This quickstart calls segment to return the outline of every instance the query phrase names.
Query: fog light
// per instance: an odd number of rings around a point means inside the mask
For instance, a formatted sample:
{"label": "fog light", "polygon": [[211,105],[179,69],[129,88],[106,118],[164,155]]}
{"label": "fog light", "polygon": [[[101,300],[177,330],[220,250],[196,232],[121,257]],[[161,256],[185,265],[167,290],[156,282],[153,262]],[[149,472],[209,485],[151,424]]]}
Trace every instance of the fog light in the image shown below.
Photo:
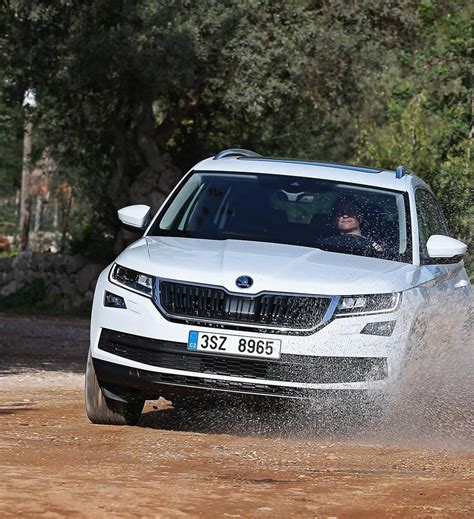
{"label": "fog light", "polygon": [[105,291],[104,298],[104,306],[106,307],[119,308],[126,309],[126,305],[124,299],[120,296],[114,294],[107,291]]}
{"label": "fog light", "polygon": [[387,321],[383,322],[378,322],[368,323],[363,329],[360,333],[365,334],[381,336],[390,336],[394,329],[396,321]]}

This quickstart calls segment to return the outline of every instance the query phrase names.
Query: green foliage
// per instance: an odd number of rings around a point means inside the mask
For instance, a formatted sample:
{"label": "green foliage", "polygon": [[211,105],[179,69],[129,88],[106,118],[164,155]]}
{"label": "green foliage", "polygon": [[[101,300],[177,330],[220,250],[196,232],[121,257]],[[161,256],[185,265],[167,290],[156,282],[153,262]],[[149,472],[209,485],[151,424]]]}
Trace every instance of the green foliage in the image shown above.
{"label": "green foliage", "polygon": [[[269,155],[298,156],[339,162],[352,160],[387,167],[406,162],[425,178],[442,198],[455,234],[467,237],[468,191],[472,171],[469,130],[471,112],[470,61],[472,8],[468,2],[440,0],[362,0],[358,2],[293,0],[232,0],[228,1],[152,0],[86,0],[78,3],[71,0],[7,0],[0,12],[0,68],[4,75],[2,99],[16,115],[26,88],[35,87],[39,104],[35,117],[36,140],[51,144],[62,175],[73,185],[77,209],[73,217],[74,250],[107,256],[118,234],[115,209],[131,202],[159,203],[175,180],[167,161],[171,160],[183,172],[198,160],[228,146],[247,147]],[[14,141],[18,155],[20,127],[14,126]],[[156,180],[151,189],[144,178]],[[6,141],[0,125],[0,143]]]}
{"label": "green foliage", "polygon": [[[362,103],[364,81],[380,65],[379,54],[393,47],[404,45],[417,22],[413,2],[406,0],[364,0],[356,4],[335,0],[322,3],[248,0],[223,3],[213,0],[198,2],[169,0],[158,2],[143,0],[133,3],[114,0],[89,0],[84,2],[35,0],[27,3],[10,0],[4,12],[0,59],[9,77],[8,99],[18,100],[26,88],[34,85],[39,99],[38,125],[62,154],[64,170],[74,168],[84,180],[99,184],[100,202],[127,203],[127,191],[134,178],[150,166],[160,174],[155,151],[147,145],[150,136],[161,155],[168,152],[183,170],[197,159],[230,145],[250,145],[265,153],[339,159],[351,156],[350,140],[355,131],[352,114]],[[147,117],[152,106],[155,118],[151,125]]]}
{"label": "green foliage", "polygon": [[[106,264],[113,260],[114,256],[113,249],[115,241],[114,235],[110,233],[108,227],[105,228],[87,223],[78,228],[74,234],[69,249],[70,254],[75,255],[80,255],[98,264]],[[102,221],[101,215],[96,215],[95,219],[100,225]]]}
{"label": "green foliage", "polygon": [[[363,105],[365,82],[380,66],[380,52],[390,53],[392,47],[405,46],[410,33],[416,26],[415,12],[410,2],[360,2],[356,5],[332,0],[324,3],[292,2],[241,2],[233,8],[238,20],[219,43],[217,64],[213,64],[200,100],[200,110],[176,129],[169,146],[176,157],[182,149],[186,154],[200,152],[196,159],[233,144],[254,149],[269,155],[309,157],[331,160],[349,160],[352,155],[351,142],[356,131],[353,114]],[[217,8],[202,20],[204,31],[215,29],[222,17]]]}
{"label": "green foliage", "polygon": [[[21,175],[22,147],[23,139],[23,126],[20,105],[11,107],[2,100],[0,95],[0,196],[12,195],[19,187]],[[0,91],[4,82],[4,78],[0,67]]]}
{"label": "green foliage", "polygon": [[8,198],[6,199],[0,199],[0,236],[11,235],[15,233],[18,225],[15,209],[11,204],[11,200]]}
{"label": "green foliage", "polygon": [[[425,1],[420,5],[420,17],[424,22],[420,34],[421,48],[411,55],[403,54],[401,61],[404,65],[403,72],[386,97],[386,116],[380,123],[361,120],[357,149],[358,160],[391,168],[401,163],[411,165],[415,172],[428,182],[442,202],[453,233],[467,241],[472,233],[472,203],[471,192],[473,175],[471,118],[472,112],[471,61],[469,51],[472,45],[472,7],[462,2],[449,3]],[[383,74],[378,81],[383,82],[389,74]]]}

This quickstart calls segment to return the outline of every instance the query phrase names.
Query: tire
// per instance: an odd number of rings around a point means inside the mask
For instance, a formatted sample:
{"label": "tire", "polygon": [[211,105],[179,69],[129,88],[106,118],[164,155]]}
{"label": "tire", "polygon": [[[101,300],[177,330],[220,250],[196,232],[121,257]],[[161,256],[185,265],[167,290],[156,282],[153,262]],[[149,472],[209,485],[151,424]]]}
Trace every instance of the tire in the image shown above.
{"label": "tire", "polygon": [[133,402],[122,402],[108,398],[104,395],[97,379],[90,351],[87,360],[85,379],[85,404],[87,416],[92,423],[96,424],[119,425],[136,425],[140,417],[144,403],[144,399],[137,399]]}

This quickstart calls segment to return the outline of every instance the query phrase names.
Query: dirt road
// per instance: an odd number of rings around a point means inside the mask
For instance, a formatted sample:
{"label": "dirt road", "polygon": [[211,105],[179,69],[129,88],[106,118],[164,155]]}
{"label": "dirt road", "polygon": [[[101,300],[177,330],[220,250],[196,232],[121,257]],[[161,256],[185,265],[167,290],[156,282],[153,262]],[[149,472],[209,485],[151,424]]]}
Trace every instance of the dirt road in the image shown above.
{"label": "dirt road", "polygon": [[138,427],[94,426],[88,422],[83,409],[82,374],[87,348],[87,322],[76,320],[29,319],[0,316],[0,513],[2,517],[154,517],[165,518],[202,517],[322,517],[450,517],[474,517],[473,490],[474,454],[466,447],[450,449],[449,445],[439,448],[394,440],[380,430],[372,430],[299,410],[283,410],[273,413],[251,408],[245,409],[239,404],[221,409],[207,406],[174,407],[167,401],[148,402]]}

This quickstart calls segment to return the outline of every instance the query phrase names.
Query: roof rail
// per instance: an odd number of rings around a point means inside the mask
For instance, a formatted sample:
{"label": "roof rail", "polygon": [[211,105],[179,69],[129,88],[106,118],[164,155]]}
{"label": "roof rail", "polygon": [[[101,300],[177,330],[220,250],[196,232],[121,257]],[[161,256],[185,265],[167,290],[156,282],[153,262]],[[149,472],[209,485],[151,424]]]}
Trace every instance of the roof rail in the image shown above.
{"label": "roof rail", "polygon": [[405,175],[413,174],[413,172],[411,168],[407,166],[400,165],[396,167],[395,176],[398,179],[402,178]]}
{"label": "roof rail", "polygon": [[212,160],[218,160],[222,158],[231,156],[240,157],[238,156],[247,157],[259,157],[263,156],[259,154],[250,150],[242,149],[227,149],[222,151],[221,151],[214,156]]}

